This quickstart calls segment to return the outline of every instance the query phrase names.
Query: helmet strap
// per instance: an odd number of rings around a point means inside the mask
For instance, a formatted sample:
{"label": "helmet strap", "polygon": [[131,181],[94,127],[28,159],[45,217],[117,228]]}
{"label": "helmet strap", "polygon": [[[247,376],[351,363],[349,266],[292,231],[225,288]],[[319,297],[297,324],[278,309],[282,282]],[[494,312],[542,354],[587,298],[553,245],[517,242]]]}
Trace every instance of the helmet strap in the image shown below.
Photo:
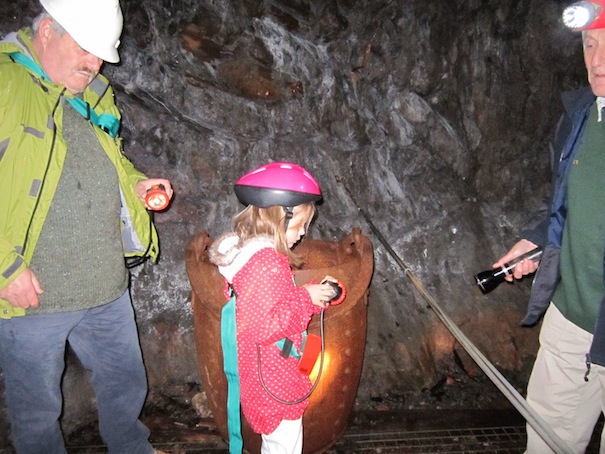
{"label": "helmet strap", "polygon": [[285,229],[287,232],[289,221],[292,219],[293,215],[293,208],[295,207],[281,207],[284,209],[285,213]]}

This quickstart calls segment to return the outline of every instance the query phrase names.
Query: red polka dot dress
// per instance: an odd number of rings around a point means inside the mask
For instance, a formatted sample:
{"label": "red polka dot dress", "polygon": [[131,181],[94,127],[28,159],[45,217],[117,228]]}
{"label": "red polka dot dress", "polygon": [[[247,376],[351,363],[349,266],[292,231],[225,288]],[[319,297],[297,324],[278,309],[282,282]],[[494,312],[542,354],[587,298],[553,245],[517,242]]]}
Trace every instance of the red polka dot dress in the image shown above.
{"label": "red polka dot dress", "polygon": [[298,370],[298,359],[292,357],[284,358],[274,343],[286,337],[292,340],[297,351],[301,349],[303,331],[307,328],[312,315],[321,311],[319,307],[312,304],[310,296],[306,289],[295,285],[287,256],[276,251],[270,239],[266,236],[251,240],[240,248],[233,245],[237,238],[232,235],[216,242],[211,255],[213,261],[219,265],[219,270],[232,285],[236,295],[236,318],[239,374],[242,412],[255,432],[267,434],[272,433],[282,420],[295,420],[300,418],[308,405],[308,399],[293,405],[283,404],[271,397],[261,385],[258,373],[258,356],[257,345],[260,345],[262,374],[263,380],[268,389],[282,401],[296,401],[308,392],[311,386],[309,378]]}

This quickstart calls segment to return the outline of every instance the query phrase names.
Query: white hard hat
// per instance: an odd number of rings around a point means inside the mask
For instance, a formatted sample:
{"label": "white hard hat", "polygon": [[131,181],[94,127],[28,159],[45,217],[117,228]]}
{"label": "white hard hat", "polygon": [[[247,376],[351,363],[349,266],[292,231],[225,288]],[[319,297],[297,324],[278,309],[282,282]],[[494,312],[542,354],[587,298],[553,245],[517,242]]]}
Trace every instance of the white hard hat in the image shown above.
{"label": "white hard hat", "polygon": [[71,36],[84,50],[107,62],[114,63],[119,62],[119,55],[117,49],[120,43],[119,38],[122,32],[123,18],[119,0],[39,0],[42,6]]}

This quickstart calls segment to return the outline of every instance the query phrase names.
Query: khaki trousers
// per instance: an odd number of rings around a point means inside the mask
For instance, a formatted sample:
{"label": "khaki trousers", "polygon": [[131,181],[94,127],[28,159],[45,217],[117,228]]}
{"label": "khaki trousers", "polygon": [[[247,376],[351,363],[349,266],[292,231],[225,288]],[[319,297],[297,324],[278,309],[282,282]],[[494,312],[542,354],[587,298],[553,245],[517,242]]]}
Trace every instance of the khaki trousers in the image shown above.
{"label": "khaki trousers", "polygon": [[[591,334],[567,320],[555,306],[551,303],[545,314],[539,338],[540,346],[528,385],[527,400],[530,405],[575,453],[583,453],[588,445],[596,423],[605,406],[605,368],[591,364],[587,382],[584,378],[587,370],[586,359],[593,338]],[[535,431],[527,423],[527,433],[528,439],[527,454],[545,454],[553,452]],[[605,453],[605,445],[602,433],[600,453]]]}

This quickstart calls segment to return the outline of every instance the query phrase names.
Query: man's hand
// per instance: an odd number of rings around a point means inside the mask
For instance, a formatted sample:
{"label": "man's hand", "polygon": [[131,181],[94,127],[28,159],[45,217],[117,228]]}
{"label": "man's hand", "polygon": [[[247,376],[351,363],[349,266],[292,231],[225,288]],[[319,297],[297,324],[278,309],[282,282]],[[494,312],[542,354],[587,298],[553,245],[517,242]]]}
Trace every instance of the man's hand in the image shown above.
{"label": "man's hand", "polygon": [[[538,246],[527,240],[523,239],[518,242],[502,257],[495,263],[493,264],[493,268],[500,268],[517,257],[536,248]],[[534,273],[537,269],[540,261],[525,259],[517,264],[514,269],[512,275],[505,276],[505,279],[511,283],[513,279],[521,279],[523,276]]]}
{"label": "man's hand", "polygon": [[19,307],[25,309],[39,306],[39,295],[43,293],[43,291],[37,278],[33,272],[27,267],[19,276],[6,287],[0,290],[0,298],[1,298],[7,301],[14,307]]}

